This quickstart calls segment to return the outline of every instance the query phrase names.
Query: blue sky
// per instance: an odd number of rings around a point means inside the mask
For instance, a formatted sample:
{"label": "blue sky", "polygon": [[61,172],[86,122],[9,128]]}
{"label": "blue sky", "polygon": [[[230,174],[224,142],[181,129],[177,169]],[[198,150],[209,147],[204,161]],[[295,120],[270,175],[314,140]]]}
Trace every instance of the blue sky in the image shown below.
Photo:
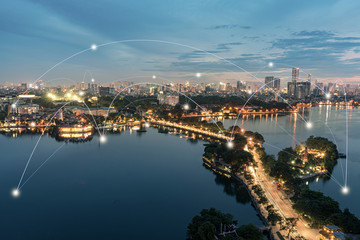
{"label": "blue sky", "polygon": [[[33,81],[48,69],[63,59],[90,46],[119,40],[138,39],[153,39],[174,42],[195,47],[223,57],[262,79],[266,75],[275,75],[283,78],[290,77],[290,66],[298,66],[304,71],[303,78],[308,72],[321,81],[334,81],[341,79],[348,82],[357,83],[360,79],[360,0],[329,0],[307,1],[271,0],[230,0],[224,1],[206,0],[176,0],[168,1],[160,0],[134,1],[112,0],[93,1],[77,0],[41,0],[35,1],[13,0],[2,3],[0,10],[1,53],[0,62],[1,82],[14,81],[14,82]],[[94,52],[90,51],[73,58],[42,77],[46,82],[58,78],[68,78],[77,81],[88,80],[90,74],[104,82],[135,76],[150,76],[154,74],[173,80],[191,80],[196,72],[203,72],[203,81],[225,81],[234,82],[238,80],[256,81],[241,70],[208,54],[189,48],[171,44],[139,41],[115,44],[100,48]],[[275,67],[270,69],[267,64],[274,61]]]}

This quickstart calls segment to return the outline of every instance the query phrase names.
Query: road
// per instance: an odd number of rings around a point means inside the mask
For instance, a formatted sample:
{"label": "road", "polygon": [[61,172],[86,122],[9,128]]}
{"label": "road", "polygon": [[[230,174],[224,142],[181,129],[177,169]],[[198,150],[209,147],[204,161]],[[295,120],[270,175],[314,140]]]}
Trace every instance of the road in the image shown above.
{"label": "road", "polygon": [[296,229],[299,234],[309,240],[314,240],[318,239],[319,233],[319,229],[312,229],[306,226],[306,222],[298,215],[292,207],[291,202],[283,195],[282,191],[278,190],[276,186],[273,182],[271,178],[266,174],[264,170],[257,154],[255,151],[251,151],[258,166],[254,174],[255,180],[262,188],[265,192],[266,195],[269,200],[284,218],[298,218],[299,220],[296,225]]}

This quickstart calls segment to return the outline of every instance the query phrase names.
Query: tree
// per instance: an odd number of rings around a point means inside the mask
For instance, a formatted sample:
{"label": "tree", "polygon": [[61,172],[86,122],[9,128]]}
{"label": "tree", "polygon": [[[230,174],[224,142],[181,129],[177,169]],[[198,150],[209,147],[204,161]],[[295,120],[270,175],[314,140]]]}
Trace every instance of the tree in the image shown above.
{"label": "tree", "polygon": [[289,240],[290,235],[296,231],[296,229],[295,228],[298,221],[298,219],[294,218],[286,218],[286,220],[282,222],[281,230],[283,230],[287,231],[287,237]]}
{"label": "tree", "polygon": [[[212,240],[216,238],[220,239],[220,227],[225,226],[230,227],[230,225],[236,225],[237,221],[234,220],[232,215],[223,213],[213,208],[208,209],[203,209],[200,213],[200,215],[194,217],[188,227],[187,235],[194,240]],[[251,224],[247,224],[239,227],[233,234],[231,233],[221,238],[223,240],[261,240],[265,237],[258,229],[255,225]]]}
{"label": "tree", "polygon": [[[225,214],[213,208],[208,209],[203,209],[200,213],[200,215],[194,217],[188,226],[187,235],[194,240],[205,240],[211,233],[214,238],[214,234],[220,233],[220,226],[235,224],[238,222],[233,219],[233,216],[229,214]],[[207,231],[209,234],[208,236]]]}
{"label": "tree", "polygon": [[203,223],[199,226],[198,232],[197,232],[199,236],[202,240],[213,240],[215,235],[215,226],[209,221],[207,221]]}
{"label": "tree", "polygon": [[236,231],[238,235],[244,239],[251,240],[263,240],[264,238],[264,236],[255,225],[251,224],[247,224],[249,225],[244,225],[239,227]]}

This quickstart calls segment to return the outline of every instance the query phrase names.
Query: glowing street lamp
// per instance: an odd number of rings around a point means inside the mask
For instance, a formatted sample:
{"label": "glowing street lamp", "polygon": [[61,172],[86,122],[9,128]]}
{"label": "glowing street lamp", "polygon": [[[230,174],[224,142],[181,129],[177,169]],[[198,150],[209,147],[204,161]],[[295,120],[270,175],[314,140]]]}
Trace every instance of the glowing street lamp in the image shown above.
{"label": "glowing street lamp", "polygon": [[227,141],[227,146],[230,150],[231,149],[234,147],[234,143],[230,141],[228,143]]}

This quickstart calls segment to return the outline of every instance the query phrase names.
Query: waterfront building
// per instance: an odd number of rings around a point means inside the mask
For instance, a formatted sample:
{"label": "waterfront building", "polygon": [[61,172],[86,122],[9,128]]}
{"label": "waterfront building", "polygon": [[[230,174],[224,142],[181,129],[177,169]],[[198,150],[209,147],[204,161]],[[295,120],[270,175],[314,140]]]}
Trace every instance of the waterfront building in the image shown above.
{"label": "waterfront building", "polygon": [[11,108],[11,113],[22,115],[30,115],[38,112],[39,110],[39,106],[38,104],[26,103],[27,104],[16,105],[16,106]]}
{"label": "waterfront building", "polygon": [[322,230],[320,232],[320,240],[345,240],[345,235],[342,231],[341,233],[341,229],[335,225],[327,225],[329,226],[324,226]]}
{"label": "waterfront building", "polygon": [[100,108],[89,108],[91,109],[85,108],[76,108],[72,109],[72,112],[77,115],[76,116],[84,114],[90,114],[90,110],[91,112],[91,114],[95,116],[99,116],[106,117],[108,113],[116,113],[117,111],[117,110],[110,108],[110,109],[106,107],[102,107]]}

